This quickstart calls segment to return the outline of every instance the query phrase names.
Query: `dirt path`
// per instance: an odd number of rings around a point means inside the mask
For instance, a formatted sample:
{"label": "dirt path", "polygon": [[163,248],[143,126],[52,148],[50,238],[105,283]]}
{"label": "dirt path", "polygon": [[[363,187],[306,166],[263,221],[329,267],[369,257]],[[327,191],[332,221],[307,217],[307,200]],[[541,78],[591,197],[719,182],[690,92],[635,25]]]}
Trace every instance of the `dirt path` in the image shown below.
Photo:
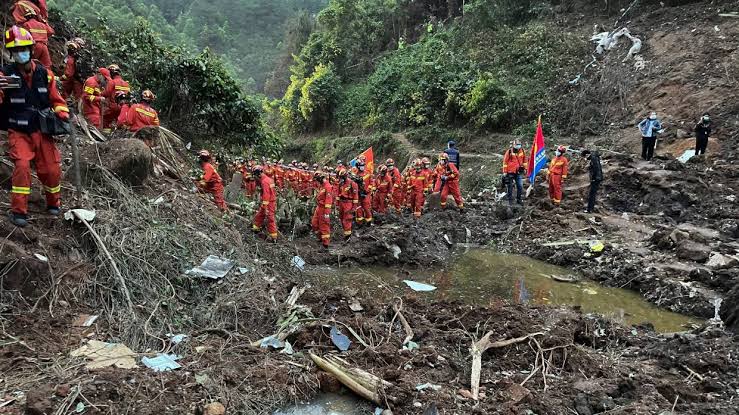
{"label": "dirt path", "polygon": [[[411,155],[411,160],[419,156],[437,155],[441,150],[432,149],[430,150],[417,148],[413,143],[409,141],[404,133],[393,133],[392,136],[395,140],[399,141],[408,151]],[[495,161],[502,160],[503,156],[500,154],[493,153],[489,154],[480,154],[461,152],[459,156],[463,159],[479,159]]]}

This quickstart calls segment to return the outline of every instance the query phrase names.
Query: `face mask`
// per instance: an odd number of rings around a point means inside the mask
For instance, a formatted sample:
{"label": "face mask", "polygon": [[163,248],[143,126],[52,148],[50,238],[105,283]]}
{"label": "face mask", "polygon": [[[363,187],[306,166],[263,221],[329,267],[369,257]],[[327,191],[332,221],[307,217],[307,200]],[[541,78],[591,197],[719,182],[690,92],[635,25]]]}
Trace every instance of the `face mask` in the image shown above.
{"label": "face mask", "polygon": [[20,64],[25,64],[29,62],[31,58],[31,52],[29,51],[22,51],[18,52],[14,52],[13,55],[15,61]]}
{"label": "face mask", "polygon": [[710,118],[706,116],[704,118],[703,116],[703,121],[707,123],[708,122],[710,122]]}
{"label": "face mask", "polygon": [[657,118],[658,117],[654,114],[650,115],[649,119],[652,120],[656,120]]}
{"label": "face mask", "polygon": [[520,150],[522,147],[522,145],[518,144],[513,147],[517,150]]}
{"label": "face mask", "polygon": [[365,170],[365,166],[361,165],[359,166],[358,167],[359,171],[363,171]]}
{"label": "face mask", "polygon": [[561,156],[562,153],[559,151],[555,151],[555,155],[557,156]]}

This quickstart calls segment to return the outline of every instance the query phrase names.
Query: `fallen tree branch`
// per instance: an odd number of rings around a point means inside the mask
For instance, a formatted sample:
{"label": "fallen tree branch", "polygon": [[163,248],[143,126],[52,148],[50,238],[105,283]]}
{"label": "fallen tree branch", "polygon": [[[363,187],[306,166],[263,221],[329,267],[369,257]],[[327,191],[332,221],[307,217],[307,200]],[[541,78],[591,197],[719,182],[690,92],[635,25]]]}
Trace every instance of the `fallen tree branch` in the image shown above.
{"label": "fallen tree branch", "polygon": [[377,391],[378,390],[371,390],[366,387],[360,382],[336,365],[312,353],[308,353],[310,357],[317,366],[323,370],[332,374],[344,385],[363,398],[368,400],[378,405],[382,405],[382,401]]}
{"label": "fallen tree branch", "polygon": [[473,357],[471,379],[471,392],[474,400],[479,400],[479,395],[481,368],[481,358],[483,353],[489,349],[494,348],[500,348],[504,347],[525,341],[534,336],[544,335],[543,332],[532,333],[521,337],[494,342],[490,343],[490,338],[493,334],[493,332],[489,332],[478,341],[473,343],[470,352]]}
{"label": "fallen tree branch", "polygon": [[[396,313],[395,315],[400,321],[404,329],[406,335],[401,345],[405,345],[413,339],[414,333],[408,322],[404,316],[401,311],[402,309],[402,299],[398,299],[399,301],[393,304],[393,308]],[[393,320],[396,318],[394,316]]]}
{"label": "fallen tree branch", "polygon": [[130,293],[127,287],[125,280],[117,266],[116,262],[98,234],[86,220],[73,210],[74,216],[82,222],[88,229],[92,235],[100,249],[105,253],[111,264],[118,278],[121,288],[125,295],[129,311],[133,312],[134,306],[130,296]]}

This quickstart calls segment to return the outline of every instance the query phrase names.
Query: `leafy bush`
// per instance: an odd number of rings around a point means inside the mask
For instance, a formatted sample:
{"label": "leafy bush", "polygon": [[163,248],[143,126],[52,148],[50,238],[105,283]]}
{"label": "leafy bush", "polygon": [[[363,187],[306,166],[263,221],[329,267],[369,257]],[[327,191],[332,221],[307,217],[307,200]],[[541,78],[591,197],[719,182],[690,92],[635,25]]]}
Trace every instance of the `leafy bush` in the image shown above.
{"label": "leafy bush", "polygon": [[370,94],[368,85],[363,82],[344,87],[340,94],[339,100],[335,115],[336,122],[338,126],[344,129],[361,128],[370,126]]}
{"label": "leafy bush", "polygon": [[465,96],[462,103],[462,110],[478,127],[497,128],[505,126],[511,118],[516,106],[514,100],[497,80],[493,79],[486,75],[477,80],[470,90]]}
{"label": "leafy bush", "polygon": [[311,130],[315,130],[319,128],[326,127],[333,117],[333,113],[336,106],[339,92],[340,82],[331,65],[318,64],[315,69],[312,75],[306,79],[301,88],[301,96],[299,102],[299,107],[301,115],[308,124]]}

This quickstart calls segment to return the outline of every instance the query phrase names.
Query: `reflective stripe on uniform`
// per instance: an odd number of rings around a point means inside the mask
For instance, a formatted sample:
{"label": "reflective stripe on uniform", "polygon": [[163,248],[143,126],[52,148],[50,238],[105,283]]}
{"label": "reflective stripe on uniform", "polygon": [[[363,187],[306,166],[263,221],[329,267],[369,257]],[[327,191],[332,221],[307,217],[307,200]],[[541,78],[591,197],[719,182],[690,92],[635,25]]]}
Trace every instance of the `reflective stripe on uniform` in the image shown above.
{"label": "reflective stripe on uniform", "polygon": [[156,114],[145,110],[146,109],[140,108],[136,108],[136,112],[138,112],[147,116],[154,118],[156,117]]}
{"label": "reflective stripe on uniform", "polygon": [[65,105],[58,105],[53,108],[54,112],[60,112],[58,111],[65,112],[69,112],[69,110],[67,106]]}
{"label": "reflective stripe on uniform", "polygon": [[55,193],[59,193],[61,190],[61,185],[59,185],[55,187],[50,187],[44,186],[44,190],[48,193],[55,194]]}
{"label": "reflective stripe on uniform", "polygon": [[26,187],[12,186],[11,193],[25,195],[30,195],[31,193],[31,189],[30,187]]}
{"label": "reflective stripe on uniform", "polygon": [[124,86],[115,85],[115,90],[119,91],[123,91],[128,92],[130,91],[130,87]]}

